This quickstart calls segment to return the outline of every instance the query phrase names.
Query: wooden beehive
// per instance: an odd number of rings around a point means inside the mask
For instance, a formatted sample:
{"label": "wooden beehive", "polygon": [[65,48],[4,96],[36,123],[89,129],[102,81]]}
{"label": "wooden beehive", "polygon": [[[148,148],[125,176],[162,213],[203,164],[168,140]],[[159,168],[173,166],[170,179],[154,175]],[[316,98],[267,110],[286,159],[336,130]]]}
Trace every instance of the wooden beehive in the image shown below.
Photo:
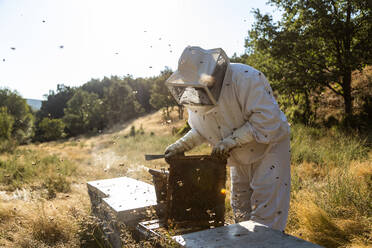
{"label": "wooden beehive", "polygon": [[178,156],[166,160],[169,165],[169,174],[167,196],[167,205],[166,220],[168,227],[177,228],[193,227],[200,228],[209,228],[224,225],[225,200],[225,196],[224,192],[226,180],[226,162],[210,156]]}

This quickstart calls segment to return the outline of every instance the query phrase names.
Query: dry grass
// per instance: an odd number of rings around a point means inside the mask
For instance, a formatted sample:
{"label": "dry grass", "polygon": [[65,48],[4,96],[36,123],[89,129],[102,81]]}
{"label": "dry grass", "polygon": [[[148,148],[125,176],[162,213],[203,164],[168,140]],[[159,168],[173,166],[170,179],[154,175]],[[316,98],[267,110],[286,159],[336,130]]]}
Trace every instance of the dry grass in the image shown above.
{"label": "dry grass", "polygon": [[[7,163],[8,171],[14,172],[20,169],[16,165],[32,172],[27,177],[19,178],[16,184],[4,181],[0,183],[0,214],[0,246],[11,247],[99,247],[103,244],[98,238],[99,231],[96,221],[90,217],[90,208],[86,185],[86,181],[123,176],[127,176],[150,182],[152,177],[146,172],[147,168],[159,168],[168,166],[163,160],[145,161],[144,154],[162,154],[166,146],[179,138],[171,134],[184,125],[185,121],[177,121],[176,112],[172,113],[173,120],[169,122],[163,121],[161,111],[155,113],[121,125],[92,137],[79,137],[66,140],[39,144],[33,144],[21,147],[13,154],[0,154],[1,171],[6,167],[2,165]],[[350,137],[335,130],[325,131],[298,126],[293,127],[292,150],[293,157],[292,174],[292,194],[290,214],[286,232],[328,247],[371,247],[371,232],[372,152],[363,140],[356,136]],[[152,247],[151,242],[136,243],[128,232],[124,228],[123,237],[126,247]],[[228,175],[226,199],[227,221],[232,223],[232,211],[229,203],[230,193],[230,180]],[[188,154],[208,154],[211,150],[211,146],[203,145]],[[143,134],[139,130],[134,137],[129,135],[132,125],[137,130],[143,129]]]}
{"label": "dry grass", "polygon": [[85,227],[88,223],[89,217],[89,199],[87,198],[85,185],[77,184],[72,186],[70,194],[60,194],[52,200],[46,200],[34,193],[32,199],[27,200],[23,199],[11,200],[2,203],[0,209],[1,222],[0,227],[0,246],[10,247],[80,247],[85,241],[79,238],[83,232],[87,232]]}
{"label": "dry grass", "polygon": [[327,134],[324,131],[302,127],[294,127],[294,133],[302,134],[301,139],[295,137],[292,143],[293,158],[292,173],[292,195],[289,221],[286,231],[291,234],[308,240],[326,247],[370,247],[372,243],[372,224],[371,220],[372,214],[372,153],[364,139],[331,130]]}
{"label": "dry grass", "polygon": [[361,216],[347,219],[339,216],[332,217],[323,209],[313,202],[318,198],[318,196],[304,191],[297,195],[291,202],[291,206],[289,222],[287,228],[288,233],[313,242],[326,247],[360,247],[357,245],[366,246],[371,245],[371,240],[370,231],[372,226],[369,220]]}
{"label": "dry grass", "polygon": [[[161,117],[161,111],[118,126],[92,137],[80,137],[19,147],[14,153],[6,153],[0,154],[0,191],[0,220],[0,247],[102,247],[102,241],[97,236],[99,232],[97,221],[90,216],[90,202],[87,194],[86,181],[123,176],[128,176],[151,182],[150,176],[146,171],[147,167],[165,167],[165,162],[157,161],[145,162],[144,153],[162,153],[167,145],[177,139],[171,135],[173,129],[183,126],[186,121],[176,121],[176,114],[172,113],[172,121],[164,121]],[[127,235],[125,243],[127,247],[151,247],[150,242],[137,243]],[[144,134],[139,134],[133,137],[129,137],[130,126],[135,126],[137,131],[142,125],[145,130]],[[142,151],[137,152],[140,146]]]}
{"label": "dry grass", "polygon": [[298,229],[293,231],[293,233],[301,237],[327,247],[338,247],[348,241],[346,233],[336,225],[322,209],[312,202],[313,197],[309,196],[306,200],[306,197],[300,197],[301,201],[295,201],[291,206],[291,211],[295,213],[298,220],[297,227],[298,225]]}

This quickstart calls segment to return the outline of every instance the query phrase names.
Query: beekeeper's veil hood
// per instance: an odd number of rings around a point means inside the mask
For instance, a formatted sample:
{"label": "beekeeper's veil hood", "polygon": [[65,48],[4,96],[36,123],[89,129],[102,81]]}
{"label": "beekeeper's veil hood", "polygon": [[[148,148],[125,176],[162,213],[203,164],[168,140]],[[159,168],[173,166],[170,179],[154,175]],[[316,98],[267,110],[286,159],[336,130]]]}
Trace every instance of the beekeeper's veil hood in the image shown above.
{"label": "beekeeper's veil hood", "polygon": [[188,107],[205,106],[213,106],[217,104],[229,60],[226,54],[221,48],[206,50],[199,47],[189,47],[191,46],[185,48],[178,62],[178,69],[167,79],[166,84],[170,91],[178,103]]}

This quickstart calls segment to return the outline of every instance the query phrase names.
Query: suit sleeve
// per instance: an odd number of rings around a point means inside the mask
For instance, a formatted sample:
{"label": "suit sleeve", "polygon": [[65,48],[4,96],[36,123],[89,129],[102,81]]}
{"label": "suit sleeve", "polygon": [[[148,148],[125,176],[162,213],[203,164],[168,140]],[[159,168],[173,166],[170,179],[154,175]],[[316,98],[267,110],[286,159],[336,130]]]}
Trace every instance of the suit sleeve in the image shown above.
{"label": "suit sleeve", "polygon": [[246,122],[245,124],[233,132],[230,138],[234,139],[241,146],[254,140],[259,143],[270,144],[278,141],[289,134],[289,128],[285,116],[280,110],[278,105],[273,95],[272,90],[266,78],[261,72],[254,71],[249,73],[249,75],[241,75],[236,79],[235,90],[236,95]]}
{"label": "suit sleeve", "polygon": [[188,121],[191,127],[191,130],[190,130],[181,138],[176,141],[176,143],[177,145],[182,147],[186,151],[190,150],[199,145],[205,142],[205,138],[192,126],[192,121],[190,120],[191,116],[190,112],[188,109],[189,115],[189,121]]}
{"label": "suit sleeve", "polygon": [[181,145],[181,146],[185,148],[185,152],[186,151],[190,150],[199,145],[203,143],[205,140],[196,130],[192,128],[192,129],[176,142],[177,143]]}

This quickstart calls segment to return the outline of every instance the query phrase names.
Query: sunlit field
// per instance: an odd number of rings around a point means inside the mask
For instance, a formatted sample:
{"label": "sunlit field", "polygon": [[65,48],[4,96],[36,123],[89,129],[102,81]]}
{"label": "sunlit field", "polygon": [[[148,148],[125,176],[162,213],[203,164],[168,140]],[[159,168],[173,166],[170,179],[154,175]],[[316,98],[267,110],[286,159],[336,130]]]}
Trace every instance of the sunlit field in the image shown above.
{"label": "sunlit field", "polygon": [[[226,124],[244,119],[246,129],[263,142],[272,143],[277,136],[273,130],[287,120],[291,130],[291,194],[289,215],[285,233],[330,248],[372,247],[372,42],[371,1],[272,0],[198,1],[194,0],[132,1],[115,0],[95,1],[0,0],[0,247],[31,248],[65,247],[103,248],[110,247],[106,234],[112,231],[107,222],[119,228],[123,247],[174,247],[172,236],[186,231],[170,220],[166,228],[158,227],[162,237],[139,241],[139,234],[109,216],[111,211],[105,211],[105,221],[100,220],[91,213],[101,212],[103,203],[91,210],[87,182],[127,176],[153,185],[150,169],[168,169],[165,159],[145,161],[145,154],[162,155],[167,147],[185,134],[194,123],[187,123],[187,106],[195,105],[194,115],[202,115],[198,105],[219,108]],[[225,190],[219,186],[218,196],[225,196],[225,223],[234,224],[234,217],[230,202],[230,168],[228,164]],[[186,191],[196,197],[197,201],[186,208],[185,215],[200,219],[193,212],[207,193],[194,194],[201,189]],[[213,147],[207,143],[185,153],[188,155],[210,155]],[[217,128],[225,128],[218,120],[218,110],[203,122],[207,130],[215,116]],[[147,221],[159,218],[155,208],[143,212]],[[225,140],[217,148],[222,151],[233,143],[240,143],[238,137],[233,137],[236,142]],[[190,189],[184,179],[177,180],[175,186]],[[220,216],[207,206],[205,210],[211,218]],[[203,173],[196,167],[194,179],[203,179]],[[233,134],[245,140],[239,129]],[[277,107],[285,114],[285,121]]]}
{"label": "sunlit field", "polygon": [[[127,176],[151,183],[151,176],[145,169],[166,167],[164,160],[144,161],[144,154],[162,154],[166,146],[178,139],[176,132],[185,124],[185,120],[178,120],[174,111],[171,116],[172,120],[167,122],[163,120],[162,112],[159,111],[89,137],[81,137],[53,142],[21,146],[11,153],[4,153],[0,157],[0,246],[11,247],[100,247],[99,230],[96,220],[90,216],[90,204],[86,186],[86,181],[123,176]],[[286,232],[296,236],[327,247],[368,247],[372,245],[371,236],[372,224],[371,219],[372,153],[366,138],[353,134],[347,134],[337,129],[316,129],[298,125],[292,127],[292,193],[290,213]],[[123,242],[126,247],[151,247],[150,242],[135,243],[130,234],[123,230]],[[228,176],[226,207],[226,222],[233,222],[229,199],[230,181]],[[211,150],[211,146],[203,145],[188,154],[208,154]]]}

